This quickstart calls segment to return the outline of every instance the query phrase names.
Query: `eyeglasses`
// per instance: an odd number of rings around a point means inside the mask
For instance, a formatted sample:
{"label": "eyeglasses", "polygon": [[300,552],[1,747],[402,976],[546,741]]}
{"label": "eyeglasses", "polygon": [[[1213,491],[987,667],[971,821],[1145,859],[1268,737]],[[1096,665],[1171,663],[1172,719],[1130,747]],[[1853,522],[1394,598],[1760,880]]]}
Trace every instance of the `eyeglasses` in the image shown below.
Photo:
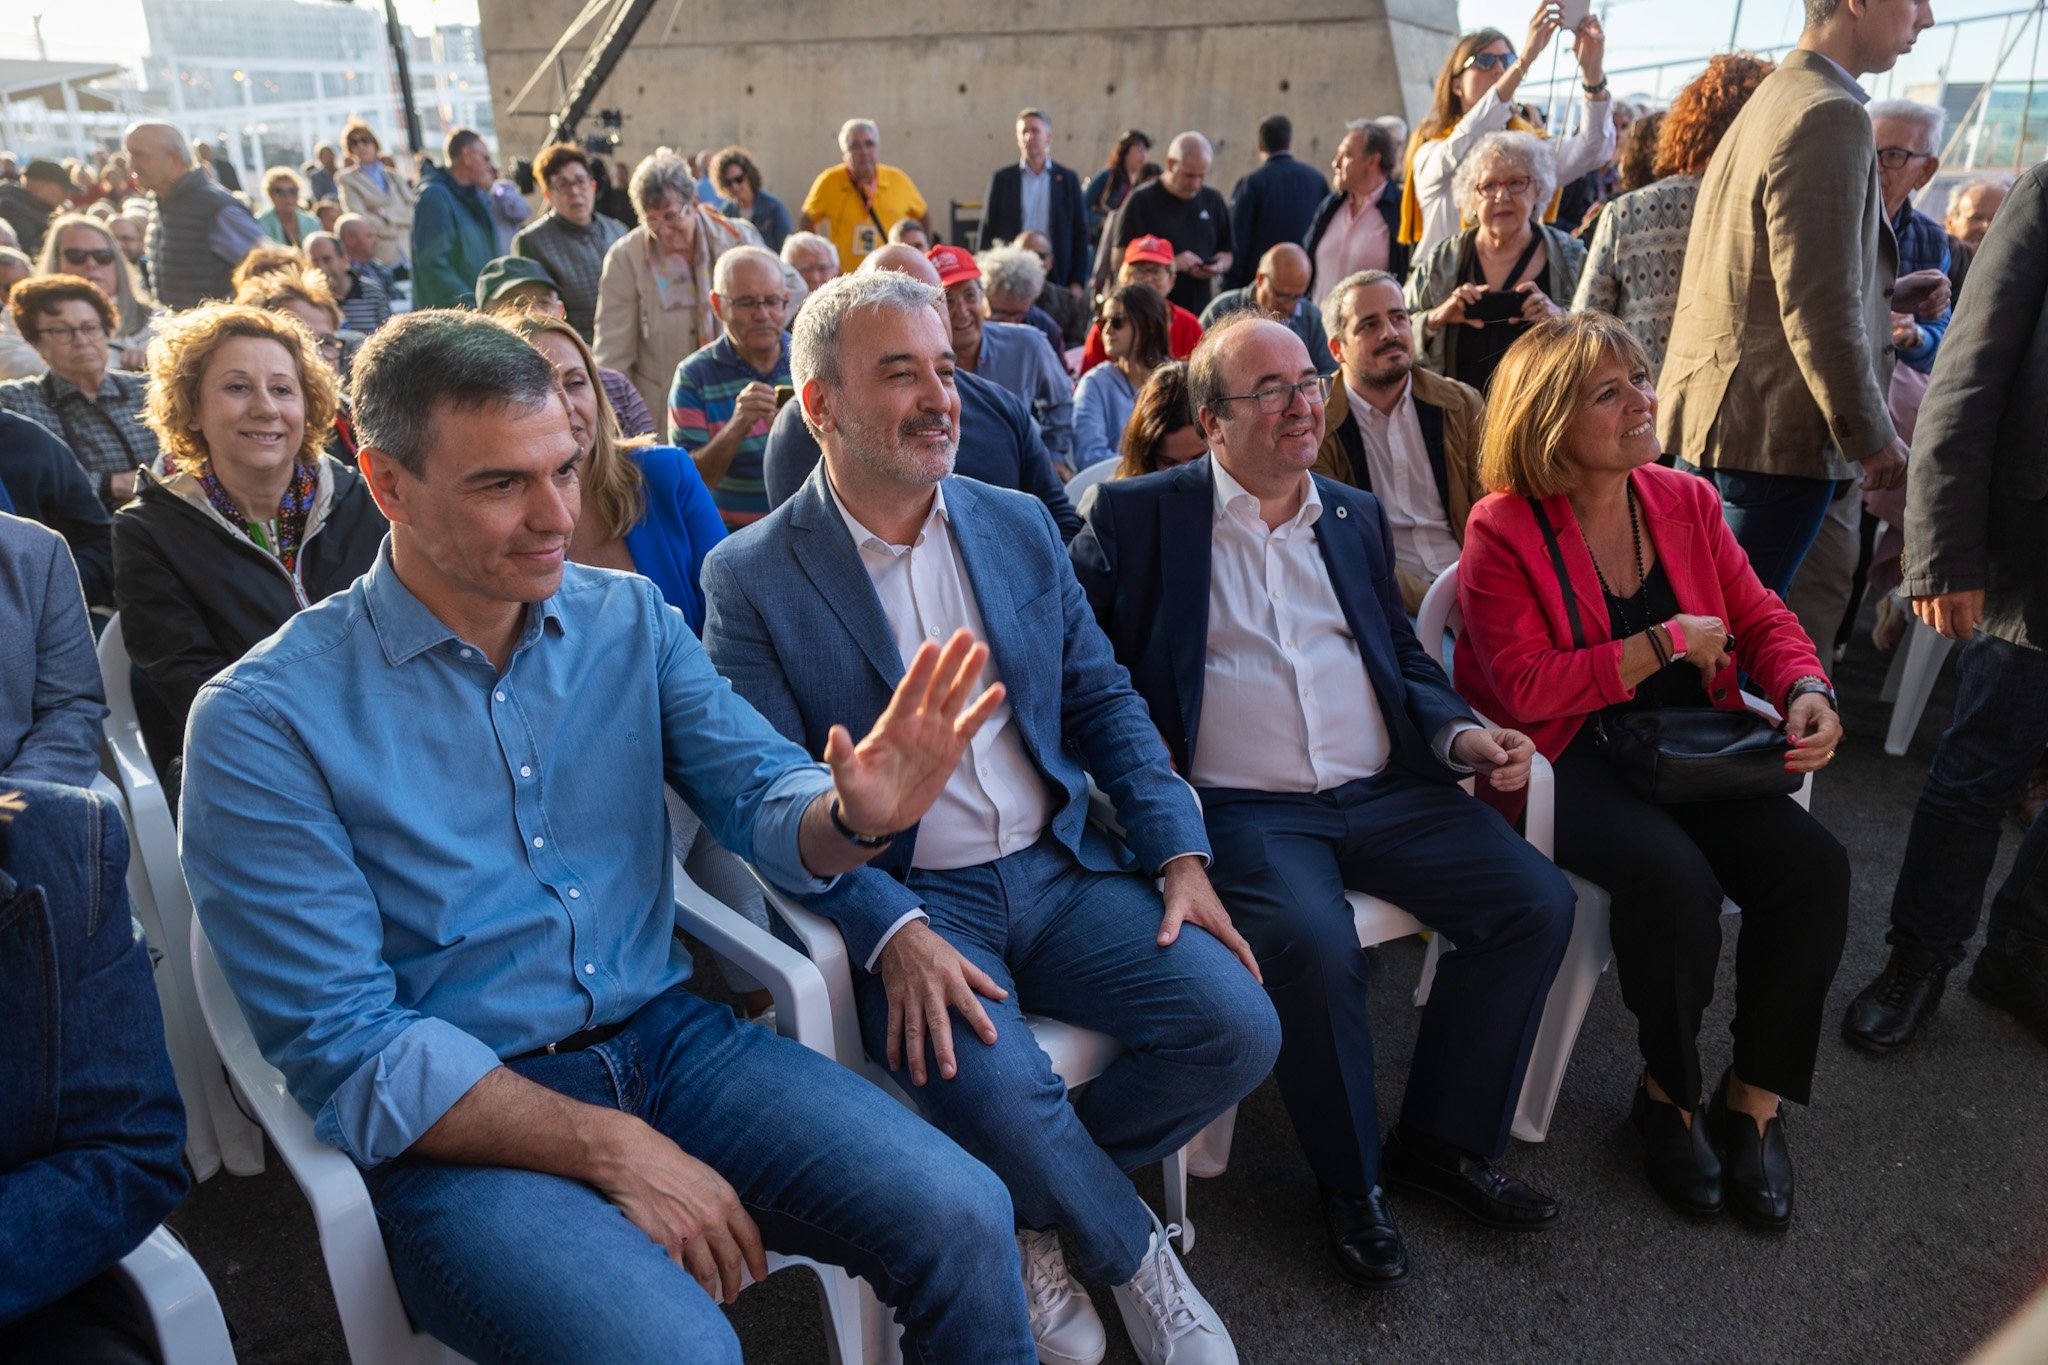
{"label": "eyeglasses", "polygon": [[1128,324],[1128,316],[1121,314],[1111,314],[1105,313],[1101,319],[1101,324],[1104,330],[1112,330],[1120,328]]}
{"label": "eyeglasses", "polygon": [[1256,400],[1259,412],[1270,415],[1282,413],[1292,406],[1294,395],[1299,394],[1312,406],[1326,403],[1332,390],[1333,376],[1318,376],[1292,385],[1271,385],[1250,394],[1222,396],[1212,401],[1217,405],[1247,399]]}
{"label": "eyeglasses", "polygon": [[1510,197],[1518,197],[1528,192],[1534,183],[1533,177],[1521,176],[1502,181],[1487,181],[1476,186],[1474,192],[1478,197],[1488,199]]}
{"label": "eyeglasses", "polygon": [[1917,152],[1910,149],[1895,146],[1876,149],[1876,158],[1880,166],[1888,170],[1898,170],[1904,168],[1915,160],[1931,158],[1938,154],[1931,152]]}
{"label": "eyeglasses", "polygon": [[329,336],[321,338],[316,338],[316,348],[323,357],[331,360],[338,359],[344,350],[344,341],[338,336]]}
{"label": "eyeglasses", "polygon": [[594,185],[594,180],[586,174],[570,175],[565,174],[548,181],[548,188],[557,193],[573,193],[591,189]]}
{"label": "eyeglasses", "polygon": [[728,309],[735,312],[773,311],[785,307],[789,301],[787,295],[770,295],[763,297],[744,296],[724,300]]}
{"label": "eyeglasses", "polygon": [[296,186],[287,184],[280,184],[269,189],[268,193],[273,197],[285,197],[294,198],[298,197],[299,192]]}
{"label": "eyeglasses", "polygon": [[61,253],[67,265],[82,266],[89,262],[102,266],[113,265],[117,253],[110,249],[95,249],[65,248]]}
{"label": "eyeglasses", "polygon": [[37,327],[36,338],[49,340],[68,345],[78,341],[92,342],[107,337],[107,332],[100,322],[95,321],[73,326],[62,324]]}
{"label": "eyeglasses", "polygon": [[747,181],[746,175],[742,172],[736,172],[725,177],[721,182],[724,187],[735,188],[745,185]]}
{"label": "eyeglasses", "polygon": [[1480,52],[1469,57],[1460,70],[1476,68],[1485,72],[1498,69],[1504,71],[1516,61],[1516,54],[1511,50],[1506,53]]}

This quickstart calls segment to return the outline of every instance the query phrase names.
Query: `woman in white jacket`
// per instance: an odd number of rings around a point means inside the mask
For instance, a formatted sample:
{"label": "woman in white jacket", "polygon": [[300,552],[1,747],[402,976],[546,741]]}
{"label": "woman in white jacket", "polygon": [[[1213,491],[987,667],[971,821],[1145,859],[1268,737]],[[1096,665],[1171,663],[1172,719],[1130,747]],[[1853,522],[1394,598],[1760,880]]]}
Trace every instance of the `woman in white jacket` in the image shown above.
{"label": "woman in white jacket", "polygon": [[[1482,29],[1461,36],[1436,80],[1431,109],[1410,140],[1401,222],[1400,241],[1413,244],[1412,260],[1421,261],[1439,243],[1457,234],[1462,227],[1454,185],[1457,169],[1482,136],[1505,130],[1543,132],[1513,114],[1514,93],[1563,23],[1561,0],[1542,0],[1532,18],[1521,54],[1498,29]],[[1557,184],[1561,186],[1608,163],[1616,149],[1611,102],[1604,73],[1604,32],[1598,19],[1589,15],[1575,29],[1574,53],[1584,92],[1577,124],[1557,140]],[[1544,216],[1554,217],[1554,201]]]}
{"label": "woman in white jacket", "polygon": [[344,129],[347,163],[335,180],[344,211],[365,217],[376,229],[375,261],[388,268],[397,266],[409,257],[414,188],[401,173],[396,163],[382,156],[380,143],[371,128],[360,120],[351,120]]}

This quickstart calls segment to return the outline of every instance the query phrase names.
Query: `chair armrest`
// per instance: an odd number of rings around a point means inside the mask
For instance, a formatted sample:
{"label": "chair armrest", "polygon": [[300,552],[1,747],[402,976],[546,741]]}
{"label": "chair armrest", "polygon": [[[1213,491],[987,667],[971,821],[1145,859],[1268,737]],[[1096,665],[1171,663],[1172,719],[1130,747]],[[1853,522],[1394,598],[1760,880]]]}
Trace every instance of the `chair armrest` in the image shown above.
{"label": "chair armrest", "polygon": [[1525,839],[1547,859],[1554,859],[1555,839],[1555,777],[1553,765],[1538,752],[1532,759],[1528,784],[1524,823]]}
{"label": "chair armrest", "polygon": [[159,1357],[173,1365],[234,1365],[235,1356],[218,1299],[204,1272],[186,1248],[165,1228],[160,1226],[116,1265],[117,1275],[151,1323]]}
{"label": "chair armrest", "polygon": [[826,991],[833,1044],[828,1053],[849,1069],[860,1071],[867,1066],[853,990],[853,972],[865,969],[852,964],[841,933],[829,919],[799,904],[749,864],[748,869],[763,890],[765,903],[795,937],[802,955],[808,958]]}
{"label": "chair armrest", "polygon": [[676,926],[699,940],[720,957],[760,981],[775,1000],[777,1032],[836,1060],[835,1036],[829,994],[819,966],[698,886],[678,865],[674,869]]}

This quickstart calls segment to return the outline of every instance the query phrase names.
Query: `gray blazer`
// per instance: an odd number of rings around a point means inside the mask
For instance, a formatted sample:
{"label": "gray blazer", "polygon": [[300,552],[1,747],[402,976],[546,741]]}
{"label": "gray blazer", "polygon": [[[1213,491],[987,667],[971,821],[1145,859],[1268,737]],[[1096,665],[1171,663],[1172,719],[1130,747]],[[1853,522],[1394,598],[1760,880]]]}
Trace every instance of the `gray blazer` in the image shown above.
{"label": "gray blazer", "polygon": [[0,651],[0,778],[87,786],[97,772],[102,719],[107,715],[93,637],[80,584],[69,550],[60,535],[38,523],[0,512],[0,641],[9,642]]}
{"label": "gray blazer", "polygon": [[1663,404],[1658,428],[1664,451],[1701,466],[1813,478],[1844,478],[1852,472],[1844,461],[1861,461],[1885,447],[1896,435],[1885,403],[1893,363],[1889,303],[1897,265],[1896,242],[1882,210],[1871,125],[1854,84],[1828,59],[1795,48],[1761,84],[1733,122],[1708,166],[1692,218],[1670,342],[1659,377]]}
{"label": "gray blazer", "polygon": [[1985,633],[2036,650],[2048,649],[2048,383],[2048,186],[2048,164],[2038,164],[2019,178],[1971,264],[1972,286],[1959,299],[1918,418],[1908,475],[1903,592],[1917,596],[1983,589],[1986,593]]}

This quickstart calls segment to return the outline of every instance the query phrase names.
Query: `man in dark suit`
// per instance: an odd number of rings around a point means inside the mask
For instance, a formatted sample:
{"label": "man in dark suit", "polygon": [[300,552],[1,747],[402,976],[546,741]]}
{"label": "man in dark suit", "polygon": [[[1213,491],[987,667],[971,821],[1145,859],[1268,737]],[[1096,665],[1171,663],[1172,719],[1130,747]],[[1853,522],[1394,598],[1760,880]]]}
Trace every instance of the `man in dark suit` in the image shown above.
{"label": "man in dark suit", "polygon": [[999,243],[1012,243],[1023,231],[1045,232],[1054,246],[1048,282],[1077,294],[1084,289],[1091,262],[1081,181],[1075,171],[1050,159],[1051,122],[1047,114],[1029,107],[1018,114],[1016,130],[1020,161],[995,170],[986,193],[976,249],[984,252]]}
{"label": "man in dark suit", "polygon": [[[906,830],[847,829],[849,839],[884,851],[807,902],[839,925],[858,970],[855,988],[867,1053],[890,1069],[924,1115],[1005,1179],[1017,1213],[1023,1271],[1041,1360],[1101,1360],[1103,1326],[1065,1265],[1055,1228],[1070,1235],[1086,1275],[1112,1290],[1141,1361],[1233,1365],[1238,1359],[1220,1319],[1186,1279],[1164,1230],[1125,1174],[1171,1153],[1263,1079],[1278,1047],[1278,1025],[1203,868],[1208,852],[1199,811],[1082,597],[1049,514],[1031,498],[951,476],[960,414],[942,291],[896,272],[864,270],[832,282],[808,300],[794,330],[791,378],[825,458],[796,496],[705,560],[706,650],[737,691],[789,738],[811,749],[890,707],[892,685],[946,641],[946,657],[986,640],[986,683],[1000,700],[922,819]],[[1113,1035],[1128,1051],[1072,1101],[1025,1023],[1024,1011]],[[1130,841],[1127,856],[1087,822],[1091,773],[1116,807]],[[980,1041],[955,1046],[952,1010]]]}
{"label": "man in dark suit", "polygon": [[1231,267],[1225,274],[1225,286],[1238,289],[1249,284],[1258,263],[1268,249],[1280,243],[1302,244],[1317,210],[1330,188],[1320,173],[1291,156],[1292,123],[1285,115],[1272,115],[1258,124],[1257,145],[1262,164],[1237,182],[1229,202],[1233,242]]}
{"label": "man in dark suit", "polygon": [[[1883,1053],[1908,1044],[1939,1003],[1948,972],[1962,961],[1976,927],[2007,810],[2018,800],[2048,741],[2048,464],[2048,300],[2048,165],[2021,175],[1980,246],[1971,271],[1977,280],[1956,309],[1917,422],[1908,482],[1903,583],[1917,616],[1953,640],[1972,641],[1959,655],[1954,720],[1942,736],[1919,801],[1893,897],[1890,964],[1850,1006],[1843,1028],[1849,1042]],[[1993,899],[1986,941],[1969,980],[1970,991],[2012,1015],[2048,1043],[2048,820],[2038,816],[2029,824],[2005,881]]]}
{"label": "man in dark suit", "polygon": [[[1555,1201],[1498,1168],[1538,1024],[1572,927],[1575,897],[1563,876],[1496,813],[1457,789],[1468,772],[1506,791],[1527,782],[1534,748],[1524,734],[1481,726],[1415,637],[1401,608],[1386,520],[1375,496],[1313,475],[1328,389],[1296,335],[1272,320],[1237,315],[1206,336],[1189,365],[1190,401],[1212,453],[1178,469],[1104,484],[1071,553],[1088,597],[1206,815],[1216,888],[1257,955],[1284,1034],[1275,1078],[1320,1186],[1331,1252],[1342,1274],[1369,1287],[1396,1285],[1408,1277],[1406,1250],[1380,1182],[1447,1200],[1489,1227],[1546,1229],[1559,1217]],[[1358,941],[1346,890],[1382,895],[1446,937],[1455,950],[1443,955],[1421,1025],[1400,1121],[1380,1142],[1367,1000],[1370,960]]]}

